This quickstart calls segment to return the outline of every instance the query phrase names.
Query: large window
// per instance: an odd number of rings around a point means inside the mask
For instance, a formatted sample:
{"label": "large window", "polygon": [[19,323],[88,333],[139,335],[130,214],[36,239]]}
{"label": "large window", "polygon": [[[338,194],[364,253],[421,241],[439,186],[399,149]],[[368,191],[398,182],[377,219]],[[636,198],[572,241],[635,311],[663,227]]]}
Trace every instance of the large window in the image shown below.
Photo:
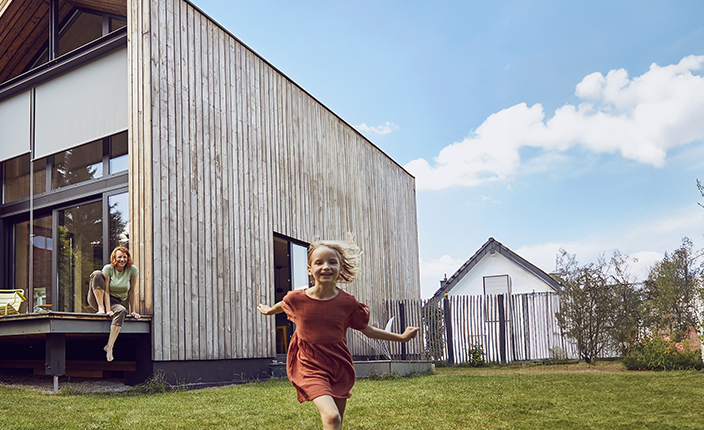
{"label": "large window", "polygon": [[34,188],[30,196],[30,160],[28,154],[2,163],[3,196],[2,233],[6,250],[3,254],[3,279],[0,288],[20,288],[24,290],[29,301],[27,311],[93,312],[86,302],[89,274],[109,261],[109,253],[116,245],[129,246],[128,223],[127,164],[127,132],[122,133],[73,148],[33,162]]}
{"label": "large window", "polygon": [[30,182],[31,178],[30,171],[32,167],[34,174],[33,181],[33,193],[36,195],[46,192],[46,158],[35,161],[30,165],[30,156],[27,154],[7,161],[3,165],[3,202],[6,203],[22,199],[28,198],[30,194]]}
{"label": "large window", "polygon": [[29,221],[16,222],[12,230],[14,241],[13,251],[14,259],[14,272],[12,288],[22,288],[28,293],[30,283],[33,287],[32,304],[34,311],[38,311],[44,306],[52,301],[52,268],[53,250],[52,227],[52,216],[35,217],[31,230]]}
{"label": "large window", "polygon": [[[107,34],[126,26],[126,19],[112,14],[91,12],[79,9],[65,20],[62,24],[59,33],[56,56],[61,56],[89,43]],[[45,39],[45,47],[28,69],[34,68],[47,62],[49,58],[48,43]]]}
{"label": "large window", "polygon": [[[34,195],[45,193],[47,189],[54,190],[127,171],[128,167],[127,148],[127,131],[118,134],[67,150],[45,158],[32,162]],[[30,156],[26,154],[9,160],[3,163],[3,204],[29,198],[30,194]],[[50,179],[50,184],[47,184],[47,175]]]}
{"label": "large window", "polygon": [[88,312],[86,300],[89,276],[94,270],[102,268],[103,258],[102,203],[98,202],[79,205],[57,211],[58,265],[57,269],[58,289],[58,299],[55,307],[57,311],[72,312]]}

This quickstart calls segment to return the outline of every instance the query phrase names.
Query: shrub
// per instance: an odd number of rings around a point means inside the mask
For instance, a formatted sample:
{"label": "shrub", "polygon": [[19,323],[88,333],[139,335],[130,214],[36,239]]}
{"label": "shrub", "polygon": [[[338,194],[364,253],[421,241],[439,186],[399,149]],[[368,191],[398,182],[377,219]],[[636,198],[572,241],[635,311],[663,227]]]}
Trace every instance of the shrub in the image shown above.
{"label": "shrub", "polygon": [[132,391],[143,394],[156,394],[174,391],[182,391],[184,388],[182,384],[178,383],[175,385],[170,384],[167,380],[163,370],[160,370],[153,374],[144,382],[134,387]]}
{"label": "shrub", "polygon": [[470,345],[467,349],[467,353],[468,357],[467,361],[461,363],[457,363],[456,366],[461,367],[477,367],[484,366],[485,364],[483,347],[480,345]]}
{"label": "shrub", "polygon": [[629,354],[623,357],[623,362],[627,369],[632,370],[675,370],[700,369],[704,368],[704,364],[701,357],[701,350],[690,350],[689,341],[678,344],[668,339],[664,339],[660,337],[655,337],[651,338],[647,338],[635,344]]}

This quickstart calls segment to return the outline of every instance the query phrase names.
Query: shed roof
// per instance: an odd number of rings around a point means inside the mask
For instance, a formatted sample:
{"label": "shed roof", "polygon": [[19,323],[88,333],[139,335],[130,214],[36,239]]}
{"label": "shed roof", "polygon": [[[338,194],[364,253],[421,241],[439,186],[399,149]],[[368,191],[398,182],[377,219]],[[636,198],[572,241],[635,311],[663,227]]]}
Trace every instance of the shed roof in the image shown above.
{"label": "shed roof", "polygon": [[542,280],[556,291],[560,291],[562,288],[561,284],[548,274],[499,242],[491,236],[486,243],[446,281],[441,286],[433,296],[431,300],[442,297],[445,293],[450,291],[458,284],[460,280],[474,268],[485,255],[490,254],[498,253],[530,273]]}

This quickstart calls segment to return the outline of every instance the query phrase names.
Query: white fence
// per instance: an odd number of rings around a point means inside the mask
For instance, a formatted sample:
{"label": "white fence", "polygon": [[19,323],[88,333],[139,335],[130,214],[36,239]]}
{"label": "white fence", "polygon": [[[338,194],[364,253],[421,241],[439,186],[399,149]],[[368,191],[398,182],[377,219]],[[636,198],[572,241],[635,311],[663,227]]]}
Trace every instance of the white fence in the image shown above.
{"label": "white fence", "polygon": [[427,358],[452,364],[470,361],[470,351],[477,346],[482,346],[485,361],[505,363],[509,362],[554,359],[578,359],[577,346],[561,334],[555,315],[559,308],[559,295],[552,293],[534,293],[507,296],[501,295],[477,296],[451,296],[442,300],[424,303],[423,312],[423,323],[425,347]]}

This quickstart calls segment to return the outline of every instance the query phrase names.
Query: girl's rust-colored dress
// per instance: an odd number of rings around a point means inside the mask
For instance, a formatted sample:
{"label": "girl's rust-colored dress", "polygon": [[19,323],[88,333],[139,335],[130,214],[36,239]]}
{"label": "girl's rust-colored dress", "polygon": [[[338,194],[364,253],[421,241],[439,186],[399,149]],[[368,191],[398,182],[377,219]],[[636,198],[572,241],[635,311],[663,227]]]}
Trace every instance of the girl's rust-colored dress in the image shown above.
{"label": "girl's rust-colored dress", "polygon": [[322,395],[328,395],[338,398],[351,398],[350,390],[355,383],[355,374],[351,354],[347,346],[346,333],[347,327],[363,331],[369,320],[369,309],[352,295],[340,289],[333,299],[321,300],[308,297],[304,290],[291,291],[284,297],[282,307],[288,318],[296,324],[296,329],[291,338],[287,358],[287,373],[289,379],[296,389],[299,402],[310,401]]}

